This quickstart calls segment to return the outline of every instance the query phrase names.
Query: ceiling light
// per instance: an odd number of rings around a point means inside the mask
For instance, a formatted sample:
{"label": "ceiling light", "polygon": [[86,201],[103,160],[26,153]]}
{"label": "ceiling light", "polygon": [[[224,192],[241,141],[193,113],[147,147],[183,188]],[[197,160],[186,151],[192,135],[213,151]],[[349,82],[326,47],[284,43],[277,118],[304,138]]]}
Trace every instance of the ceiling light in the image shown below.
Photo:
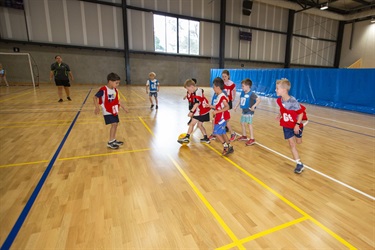
{"label": "ceiling light", "polygon": [[320,9],[320,10],[324,10],[328,9],[328,1],[327,3],[321,6]]}

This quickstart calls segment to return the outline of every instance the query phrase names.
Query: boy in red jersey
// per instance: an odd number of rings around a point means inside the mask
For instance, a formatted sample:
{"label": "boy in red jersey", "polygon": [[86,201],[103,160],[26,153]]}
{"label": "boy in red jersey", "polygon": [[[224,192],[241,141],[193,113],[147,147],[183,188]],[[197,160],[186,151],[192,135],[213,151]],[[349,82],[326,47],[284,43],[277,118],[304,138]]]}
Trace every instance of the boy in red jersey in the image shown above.
{"label": "boy in red jersey", "polygon": [[204,96],[204,90],[197,87],[195,83],[192,79],[185,80],[184,86],[190,95],[194,103],[188,114],[188,117],[192,118],[191,123],[190,121],[188,131],[186,137],[179,139],[178,142],[182,144],[190,142],[190,135],[194,128],[195,124],[198,124],[198,127],[201,131],[204,137],[199,141],[206,143],[210,143],[210,140],[208,139],[206,131],[202,123],[210,120],[209,111],[211,110],[208,106],[208,100]]}
{"label": "boy in red jersey", "polygon": [[[224,91],[226,94],[228,98],[229,111],[230,110],[231,110],[233,106],[233,102],[235,101],[236,93],[236,86],[233,81],[230,80],[230,74],[228,70],[223,70],[222,73],[222,78],[224,82]],[[236,134],[235,132],[232,128],[228,120],[227,125],[226,125],[231,134],[230,141],[234,141],[236,138]]]}
{"label": "boy in red jersey", "polygon": [[300,158],[295,144],[302,144],[302,139],[303,125],[302,120],[307,120],[304,106],[300,105],[296,99],[288,93],[291,87],[289,80],[284,78],[276,81],[276,92],[277,96],[281,96],[277,99],[277,103],[280,108],[280,112],[276,118],[280,121],[280,126],[283,126],[284,137],[288,142],[295,161],[297,165],[294,172],[299,174],[304,170],[304,166],[300,160]]}
{"label": "boy in red jersey", "polygon": [[109,140],[106,147],[113,149],[118,149],[120,145],[124,145],[122,141],[116,141],[116,133],[119,121],[118,112],[120,106],[125,112],[129,112],[124,106],[120,105],[120,100],[119,93],[117,89],[119,85],[120,81],[120,77],[114,73],[110,73],[107,77],[107,85],[100,88],[99,90],[93,98],[95,109],[94,113],[99,115],[99,106],[101,106],[105,121],[106,125],[111,124]]}
{"label": "boy in red jersey", "polygon": [[226,155],[234,152],[233,146],[230,145],[230,141],[226,134],[226,126],[230,118],[228,99],[226,95],[225,95],[223,91],[224,87],[224,81],[218,77],[213,80],[213,87],[216,97],[213,101],[213,105],[209,107],[215,111],[213,111],[215,119],[214,122],[215,124],[213,133],[217,138],[223,145],[223,150],[222,155]]}

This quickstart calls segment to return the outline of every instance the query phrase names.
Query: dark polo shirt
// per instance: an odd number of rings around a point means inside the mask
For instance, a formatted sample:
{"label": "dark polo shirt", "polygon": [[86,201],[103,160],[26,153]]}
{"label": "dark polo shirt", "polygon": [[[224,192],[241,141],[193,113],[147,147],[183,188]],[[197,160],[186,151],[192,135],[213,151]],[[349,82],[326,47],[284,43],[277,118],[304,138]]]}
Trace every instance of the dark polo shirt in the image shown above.
{"label": "dark polo shirt", "polygon": [[55,80],[69,80],[68,73],[69,75],[70,70],[69,66],[66,64],[62,62],[60,65],[56,62],[51,65],[51,71],[55,72],[54,73],[54,76]]}

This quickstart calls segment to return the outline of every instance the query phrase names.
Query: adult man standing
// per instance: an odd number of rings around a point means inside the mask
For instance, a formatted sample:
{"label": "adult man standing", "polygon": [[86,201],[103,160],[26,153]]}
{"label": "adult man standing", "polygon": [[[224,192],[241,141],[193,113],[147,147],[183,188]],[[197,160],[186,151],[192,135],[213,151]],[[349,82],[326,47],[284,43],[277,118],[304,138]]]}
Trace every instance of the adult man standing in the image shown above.
{"label": "adult man standing", "polygon": [[74,80],[73,75],[68,65],[62,62],[62,59],[60,55],[56,55],[55,58],[56,62],[51,65],[50,77],[50,81],[52,81],[53,76],[54,77],[56,86],[58,87],[58,91],[59,101],[57,102],[63,102],[62,95],[62,90],[65,89],[66,97],[67,95],[67,100],[71,101],[70,94],[70,86],[69,77],[72,82]]}

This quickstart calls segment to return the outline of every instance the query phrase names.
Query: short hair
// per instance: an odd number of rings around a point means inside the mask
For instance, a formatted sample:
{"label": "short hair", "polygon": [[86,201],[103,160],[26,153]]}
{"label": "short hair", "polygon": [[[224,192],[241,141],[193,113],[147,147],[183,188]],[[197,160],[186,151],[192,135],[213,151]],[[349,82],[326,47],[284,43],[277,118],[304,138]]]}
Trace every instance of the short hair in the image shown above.
{"label": "short hair", "polygon": [[156,77],[156,73],[155,72],[151,72],[150,71],[149,76],[154,75],[152,76]]}
{"label": "short hair", "polygon": [[291,84],[289,80],[285,78],[281,78],[283,79],[280,79],[276,81],[276,85],[278,85],[282,88],[287,89],[289,91],[291,87]]}
{"label": "short hair", "polygon": [[57,55],[56,54],[55,58],[56,60],[58,56],[59,57],[61,58],[61,55]]}
{"label": "short hair", "polygon": [[224,88],[224,81],[221,79],[223,78],[217,77],[213,80],[213,85],[217,87],[221,87],[220,88],[222,91]]}
{"label": "short hair", "polygon": [[191,86],[195,86],[197,84],[191,79],[187,79],[184,84],[184,88],[186,88]]}
{"label": "short hair", "polygon": [[198,81],[194,78],[190,79],[195,82],[196,84],[197,82]]}
{"label": "short hair", "polygon": [[251,89],[252,85],[252,81],[248,78],[247,78],[243,80],[242,79],[241,84],[243,84],[250,87]]}
{"label": "short hair", "polygon": [[115,81],[120,80],[119,74],[118,76],[117,74],[112,72],[113,73],[108,74],[107,79],[108,83],[110,81]]}

